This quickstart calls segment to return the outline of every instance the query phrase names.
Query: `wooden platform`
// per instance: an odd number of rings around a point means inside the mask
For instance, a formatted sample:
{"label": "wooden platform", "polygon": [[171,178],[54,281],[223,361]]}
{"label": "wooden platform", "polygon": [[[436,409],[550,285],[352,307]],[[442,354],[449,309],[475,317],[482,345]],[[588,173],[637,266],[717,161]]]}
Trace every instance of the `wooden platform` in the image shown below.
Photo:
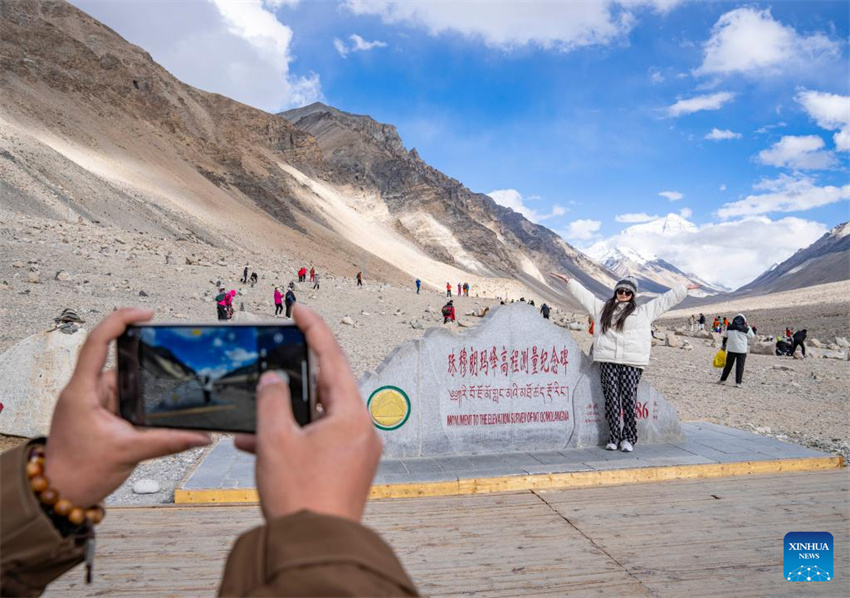
{"label": "wooden platform", "polygon": [[[601,596],[607,598],[638,596],[698,597],[703,596],[850,596],[850,476],[845,468],[826,471],[663,482],[638,485],[410,499],[377,500],[370,503],[366,521],[390,542],[425,596]],[[51,587],[46,596],[214,596],[227,552],[237,534],[262,521],[256,506],[111,508],[100,533],[94,585],[85,587],[79,567]],[[790,531],[828,531],[834,535],[835,579],[824,583],[796,583],[783,580],[783,536]]]}

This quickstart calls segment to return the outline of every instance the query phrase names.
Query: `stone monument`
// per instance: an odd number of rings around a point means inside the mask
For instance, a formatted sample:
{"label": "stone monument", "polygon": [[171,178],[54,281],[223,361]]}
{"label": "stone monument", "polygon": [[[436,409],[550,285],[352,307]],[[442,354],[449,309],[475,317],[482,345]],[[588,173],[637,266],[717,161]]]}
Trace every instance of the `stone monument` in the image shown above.
{"label": "stone monument", "polygon": [[79,329],[69,335],[58,330],[34,334],[22,340],[0,356],[0,401],[4,405],[0,415],[0,434],[31,437],[48,434],[54,407],[59,394],[73,373],[79,351],[87,336],[86,330]]}
{"label": "stone monument", "polygon": [[[359,382],[360,391],[383,440],[387,457],[410,457],[501,452],[553,450],[604,445],[609,437],[598,365],[582,352],[568,331],[543,318],[534,307],[522,303],[493,307],[477,326],[457,333],[443,328],[430,329],[421,339],[403,344],[392,351],[374,373],[366,373]],[[676,409],[645,381],[641,380],[636,410],[639,444],[681,442],[684,438]]]}

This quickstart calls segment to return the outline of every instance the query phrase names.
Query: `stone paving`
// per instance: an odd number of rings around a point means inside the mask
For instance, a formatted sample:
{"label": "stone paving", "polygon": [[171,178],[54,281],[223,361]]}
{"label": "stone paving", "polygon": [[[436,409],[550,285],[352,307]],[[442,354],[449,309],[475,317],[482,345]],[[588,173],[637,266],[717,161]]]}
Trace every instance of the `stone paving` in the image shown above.
{"label": "stone paving", "polygon": [[[515,452],[382,460],[374,481],[374,485],[403,484],[456,481],[466,479],[638,468],[791,459],[832,457],[833,455],[740,430],[705,422],[682,423],[685,436],[685,442],[673,444],[638,444],[634,452],[607,451],[603,447],[527,452]],[[237,450],[230,438],[223,438],[180,488],[184,490],[255,489],[254,456]]]}

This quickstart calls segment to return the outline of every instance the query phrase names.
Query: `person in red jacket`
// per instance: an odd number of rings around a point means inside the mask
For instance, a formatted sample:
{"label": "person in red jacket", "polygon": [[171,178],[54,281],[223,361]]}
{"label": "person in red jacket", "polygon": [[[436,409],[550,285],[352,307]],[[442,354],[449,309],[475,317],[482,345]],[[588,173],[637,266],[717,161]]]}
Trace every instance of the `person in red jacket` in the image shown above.
{"label": "person in red jacket", "polygon": [[306,267],[301,267],[298,271],[298,281],[301,282],[305,282],[306,280],[306,276],[307,272]]}
{"label": "person in red jacket", "polygon": [[447,281],[446,288],[446,295],[447,297],[451,297],[452,295],[452,288],[451,283],[448,283]]}
{"label": "person in red jacket", "polygon": [[442,314],[444,318],[444,324],[450,321],[455,323],[455,309],[453,305],[453,301],[451,299],[447,304],[443,306],[442,310]]}

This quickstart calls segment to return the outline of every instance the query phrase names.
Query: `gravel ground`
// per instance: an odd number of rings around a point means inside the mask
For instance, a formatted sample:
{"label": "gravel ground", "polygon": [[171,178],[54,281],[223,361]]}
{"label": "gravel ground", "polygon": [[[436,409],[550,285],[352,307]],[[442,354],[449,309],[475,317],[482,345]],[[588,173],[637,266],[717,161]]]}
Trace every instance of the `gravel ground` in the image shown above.
{"label": "gravel ground", "polygon": [[[157,310],[156,320],[215,322],[214,292],[219,279],[229,288],[242,288],[236,281],[247,260],[261,275],[256,287],[245,286],[237,303],[253,314],[272,316],[272,285],[295,279],[296,262],[291,257],[231,255],[222,250],[189,241],[168,241],[143,234],[0,213],[0,244],[5,258],[0,265],[0,315],[4,324],[0,332],[0,351],[4,351],[25,337],[47,327],[65,306],[75,308],[92,325],[118,306],[145,305]],[[849,363],[830,359],[795,360],[761,355],[749,356],[743,389],[715,384],[720,375],[710,364],[716,349],[708,341],[689,339],[693,350],[656,346],[645,377],[677,408],[683,420],[705,420],[782,438],[808,446],[849,456],[847,393],[850,376]],[[372,281],[367,270],[364,287],[356,287],[352,278],[323,273],[321,289],[314,291],[301,283],[296,296],[326,319],[347,354],[356,376],[375,368],[395,346],[422,336],[427,328],[442,325],[439,310],[446,298],[440,293],[424,290],[420,296],[402,280],[384,283]],[[196,467],[207,448],[144,463],[109,500],[109,504],[156,504],[173,502],[174,487]],[[796,307],[794,323],[785,323],[788,316],[766,298],[753,298],[749,318],[758,317],[760,334],[775,334],[786,325],[821,330],[831,335],[850,336],[848,305],[819,299],[834,295],[834,288],[823,294],[816,286],[811,293],[819,302]],[[494,301],[475,297],[454,298],[460,319],[472,326],[479,320],[463,315]],[[139,479],[156,479],[161,489],[157,494],[133,495],[131,487]],[[573,334],[586,351],[591,339],[583,330]],[[19,439],[0,437],[0,449],[19,443]],[[681,315],[659,323],[670,328],[682,322]],[[555,308],[554,318],[572,317]],[[67,272],[67,280],[56,280],[58,271]],[[353,320],[353,326],[341,322],[346,316]],[[29,282],[30,275],[38,276],[38,282]]]}

